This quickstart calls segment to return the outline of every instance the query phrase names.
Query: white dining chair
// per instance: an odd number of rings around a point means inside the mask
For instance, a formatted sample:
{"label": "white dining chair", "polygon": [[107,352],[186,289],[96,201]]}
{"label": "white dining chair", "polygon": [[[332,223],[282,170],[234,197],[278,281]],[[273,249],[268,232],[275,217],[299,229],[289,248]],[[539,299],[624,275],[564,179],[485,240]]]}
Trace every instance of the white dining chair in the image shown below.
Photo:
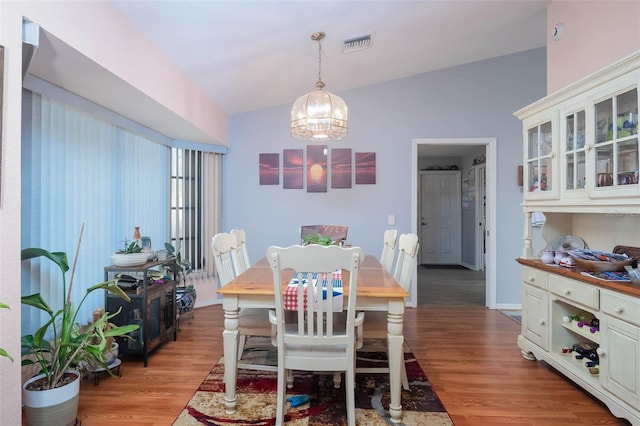
{"label": "white dining chair", "polygon": [[[270,322],[276,326],[276,337],[278,352],[278,372],[276,424],[282,425],[284,421],[288,371],[295,370],[335,372],[344,370],[348,425],[355,425],[355,370],[356,326],[362,323],[364,313],[356,314],[356,297],[359,265],[364,258],[364,251],[359,247],[347,248],[332,246],[309,245],[284,248],[272,246],[267,249],[267,258],[272,269],[275,294],[275,308],[270,314]],[[336,270],[349,271],[348,295],[346,312],[334,312],[333,298],[342,292],[342,282],[332,274]],[[297,272],[297,283],[293,284],[291,270]],[[293,291],[283,291],[283,285]]]}
{"label": "white dining chair", "polygon": [[[419,248],[418,238],[416,234],[401,234],[398,240],[398,255],[393,275],[396,281],[408,292],[417,259],[417,255]],[[387,339],[387,312],[367,312],[363,325],[358,328],[359,340],[363,341],[366,339]],[[358,368],[355,372],[362,373],[389,373],[388,367],[382,367],[378,368]],[[409,390],[409,385],[404,362],[402,364],[402,384],[404,389]]]}
{"label": "white dining chair", "polygon": [[236,241],[234,248],[232,252],[232,260],[236,276],[247,270],[251,265],[246,240],[246,233],[244,229],[233,229],[229,232],[235,237]]}
{"label": "white dining chair", "polygon": [[[242,362],[242,354],[246,348],[247,338],[250,336],[260,336],[272,338],[275,328],[270,325],[268,320],[269,314],[269,310],[265,308],[242,308],[238,315],[239,329],[238,346],[238,368],[243,368],[257,370],[275,371],[275,367]],[[232,253],[236,243],[236,237],[229,233],[218,233],[212,239],[212,246],[220,287],[226,285],[236,277],[233,266],[232,257]],[[269,339],[268,345],[272,344]]]}
{"label": "white dining chair", "polygon": [[383,241],[383,247],[382,252],[380,258],[380,263],[388,272],[392,273],[393,266],[393,262],[395,258],[395,251],[397,243],[398,233],[397,229],[389,229],[384,232]]}

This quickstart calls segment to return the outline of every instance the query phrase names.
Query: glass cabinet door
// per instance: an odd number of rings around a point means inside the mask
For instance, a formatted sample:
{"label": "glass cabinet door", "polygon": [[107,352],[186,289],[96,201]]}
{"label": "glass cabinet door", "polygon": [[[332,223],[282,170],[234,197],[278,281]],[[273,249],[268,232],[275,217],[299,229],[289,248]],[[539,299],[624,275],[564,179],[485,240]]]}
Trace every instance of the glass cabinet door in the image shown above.
{"label": "glass cabinet door", "polygon": [[595,188],[608,188],[621,190],[629,185],[638,185],[638,173],[640,161],[638,139],[638,93],[636,88],[619,94],[595,104],[595,174],[594,178]]}
{"label": "glass cabinet door", "polygon": [[565,153],[564,157],[565,175],[565,189],[570,190],[577,190],[584,189],[586,180],[586,159],[585,136],[585,110],[582,110],[565,116]]}
{"label": "glass cabinet door", "polygon": [[554,190],[553,172],[554,174],[553,161],[554,152],[553,148],[552,127],[551,120],[532,127],[528,128],[527,135],[528,145],[526,165],[527,165],[527,193],[531,195],[542,193],[550,193]]}

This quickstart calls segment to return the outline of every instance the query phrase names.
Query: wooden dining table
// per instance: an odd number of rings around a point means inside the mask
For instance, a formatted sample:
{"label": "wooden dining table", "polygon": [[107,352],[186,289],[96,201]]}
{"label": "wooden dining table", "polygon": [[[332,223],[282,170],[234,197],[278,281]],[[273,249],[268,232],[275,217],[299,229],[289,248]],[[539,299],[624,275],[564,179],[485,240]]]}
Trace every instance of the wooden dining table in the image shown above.
{"label": "wooden dining table", "polygon": [[[402,419],[401,392],[401,364],[404,360],[403,347],[403,322],[405,299],[408,294],[374,256],[368,254],[361,264],[359,269],[356,306],[358,311],[382,311],[387,312],[390,396],[389,411],[392,422],[399,423]],[[218,291],[223,296],[224,324],[223,338],[224,354],[225,409],[228,414],[234,413],[237,405],[236,387],[238,344],[238,317],[240,309],[245,307],[262,308],[275,308],[273,274],[267,259],[263,258]],[[348,275],[344,275],[344,300],[345,305],[349,294]],[[287,285],[291,277],[283,273],[283,286]],[[349,274],[344,270],[342,274]]]}

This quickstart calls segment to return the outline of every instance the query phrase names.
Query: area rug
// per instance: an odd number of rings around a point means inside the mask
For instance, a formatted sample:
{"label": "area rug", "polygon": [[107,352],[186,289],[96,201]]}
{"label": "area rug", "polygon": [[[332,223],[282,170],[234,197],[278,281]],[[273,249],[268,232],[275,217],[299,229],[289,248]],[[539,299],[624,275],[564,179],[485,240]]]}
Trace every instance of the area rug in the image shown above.
{"label": "area rug", "polygon": [[[220,359],[174,422],[173,426],[220,425],[275,425],[277,373],[273,372],[238,369],[236,414],[227,415],[224,406],[224,360]],[[288,390],[287,397],[305,395],[311,397],[310,401],[294,408],[288,406],[285,417],[285,424],[289,426],[346,425],[345,391],[344,375],[339,389],[334,388],[333,375],[294,371],[294,387]],[[405,345],[405,359],[410,391],[402,390],[403,425],[453,425],[441,402],[433,390],[422,369],[407,346]],[[356,420],[358,425],[392,425],[388,414],[389,394],[388,374],[358,373],[356,377]],[[357,367],[380,367],[387,363],[383,345],[375,343],[366,345],[358,354]],[[267,365],[275,365],[275,349],[252,351],[243,355],[243,359],[250,358],[253,363],[259,359]]]}

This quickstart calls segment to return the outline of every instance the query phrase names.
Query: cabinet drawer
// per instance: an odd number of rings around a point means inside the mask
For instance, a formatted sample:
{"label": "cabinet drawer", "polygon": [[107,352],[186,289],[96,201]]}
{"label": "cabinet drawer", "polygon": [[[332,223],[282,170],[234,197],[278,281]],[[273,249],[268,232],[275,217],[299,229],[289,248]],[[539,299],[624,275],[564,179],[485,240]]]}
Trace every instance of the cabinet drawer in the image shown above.
{"label": "cabinet drawer", "polygon": [[640,300],[636,298],[613,292],[608,292],[603,290],[601,294],[601,310],[611,316],[633,324],[640,325]]}
{"label": "cabinet drawer", "polygon": [[554,275],[550,275],[548,280],[549,290],[553,293],[558,295],[568,300],[573,301],[588,307],[595,309],[599,309],[599,289],[595,287],[562,277]]}
{"label": "cabinet drawer", "polygon": [[540,288],[547,289],[547,280],[548,274],[541,270],[525,266],[523,265],[521,275],[522,273],[522,281]]}

